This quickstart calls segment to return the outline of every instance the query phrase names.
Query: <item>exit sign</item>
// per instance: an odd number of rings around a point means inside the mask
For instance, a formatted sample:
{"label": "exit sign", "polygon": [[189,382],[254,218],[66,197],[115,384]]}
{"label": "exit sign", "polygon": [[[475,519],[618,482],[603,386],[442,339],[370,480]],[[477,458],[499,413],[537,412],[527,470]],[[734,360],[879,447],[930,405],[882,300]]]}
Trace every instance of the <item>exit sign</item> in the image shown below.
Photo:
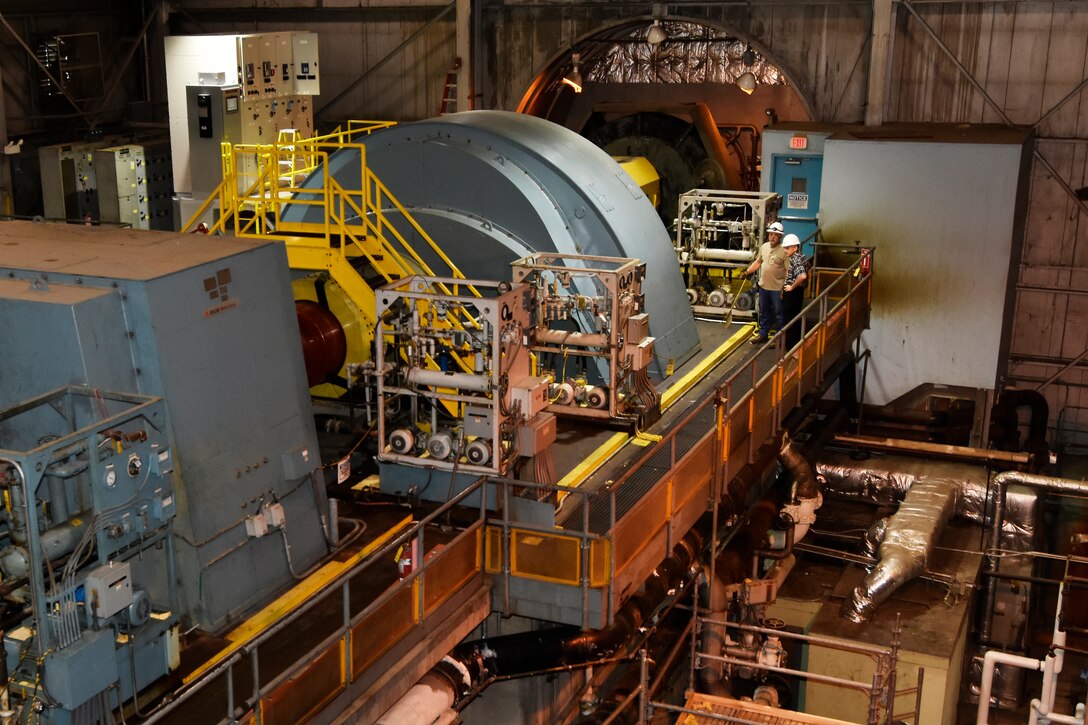
{"label": "exit sign", "polygon": [[807,136],[801,135],[797,135],[790,138],[789,149],[802,150],[807,149],[808,141]]}

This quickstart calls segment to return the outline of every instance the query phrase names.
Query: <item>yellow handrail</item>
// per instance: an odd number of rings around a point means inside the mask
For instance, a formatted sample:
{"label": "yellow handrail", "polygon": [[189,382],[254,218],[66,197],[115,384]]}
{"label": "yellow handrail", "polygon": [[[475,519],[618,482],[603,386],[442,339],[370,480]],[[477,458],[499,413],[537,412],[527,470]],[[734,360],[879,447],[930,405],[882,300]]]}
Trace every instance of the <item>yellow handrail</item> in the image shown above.
{"label": "yellow handrail", "polygon": [[[278,239],[287,245],[289,262],[297,269],[324,270],[336,281],[368,321],[364,338],[375,333],[374,293],[352,262],[364,258],[386,283],[414,274],[460,280],[467,278],[382,181],[366,165],[366,147],[352,138],[395,125],[389,122],[353,121],[329,134],[305,139],[281,136],[274,144],[223,144],[223,181],[186,227],[190,228],[218,200],[221,213],[211,232],[219,232],[232,222],[235,236]],[[359,156],[360,189],[347,188],[329,173],[331,155],[343,149],[355,149]],[[321,221],[284,221],[282,213],[289,205],[320,208]],[[455,329],[480,326],[466,311],[460,318],[448,320]],[[449,272],[436,274],[419,251],[425,250]],[[442,293],[460,295],[459,285],[437,284]],[[472,365],[453,352],[457,366],[469,371]],[[320,186],[297,183],[300,178],[320,179]],[[471,296],[482,297],[474,285],[465,285]]]}

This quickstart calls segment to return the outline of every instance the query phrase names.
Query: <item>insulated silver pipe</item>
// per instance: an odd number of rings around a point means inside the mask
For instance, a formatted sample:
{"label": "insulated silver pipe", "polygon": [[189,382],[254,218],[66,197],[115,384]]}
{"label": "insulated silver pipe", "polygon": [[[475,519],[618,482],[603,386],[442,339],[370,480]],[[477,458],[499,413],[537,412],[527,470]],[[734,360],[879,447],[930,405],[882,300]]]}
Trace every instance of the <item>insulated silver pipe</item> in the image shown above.
{"label": "insulated silver pipe", "polygon": [[842,606],[841,616],[857,623],[868,621],[877,607],[886,600],[900,587],[924,572],[937,538],[955,511],[960,491],[957,482],[947,479],[921,478],[914,483],[896,513],[888,523],[883,541],[880,546],[878,563]]}
{"label": "insulated silver pipe", "polygon": [[987,569],[991,575],[986,578],[986,605],[983,618],[979,629],[979,638],[982,643],[988,643],[992,634],[993,612],[996,601],[996,575],[1000,567],[1000,558],[998,554],[1006,511],[1006,502],[1007,488],[1011,483],[1050,493],[1059,493],[1081,497],[1088,497],[1088,482],[1069,479],[1056,478],[1016,471],[1007,471],[999,474],[993,479],[993,515],[991,521],[990,552],[987,558]]}
{"label": "insulated silver pipe", "polygon": [[884,540],[891,517],[887,516],[880,518],[868,528],[862,538],[861,547],[863,553],[870,557],[875,557],[883,540]]}

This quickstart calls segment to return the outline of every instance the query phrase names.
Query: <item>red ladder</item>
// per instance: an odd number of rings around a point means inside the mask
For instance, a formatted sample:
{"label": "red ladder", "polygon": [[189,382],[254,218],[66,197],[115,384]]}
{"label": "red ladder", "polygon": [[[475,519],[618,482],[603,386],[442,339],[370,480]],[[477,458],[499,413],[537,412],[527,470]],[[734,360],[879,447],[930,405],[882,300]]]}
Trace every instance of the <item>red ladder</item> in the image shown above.
{"label": "red ladder", "polygon": [[460,109],[457,109],[457,79],[458,73],[462,65],[461,58],[455,56],[452,68],[447,72],[440,106],[439,115],[444,115],[455,112]]}

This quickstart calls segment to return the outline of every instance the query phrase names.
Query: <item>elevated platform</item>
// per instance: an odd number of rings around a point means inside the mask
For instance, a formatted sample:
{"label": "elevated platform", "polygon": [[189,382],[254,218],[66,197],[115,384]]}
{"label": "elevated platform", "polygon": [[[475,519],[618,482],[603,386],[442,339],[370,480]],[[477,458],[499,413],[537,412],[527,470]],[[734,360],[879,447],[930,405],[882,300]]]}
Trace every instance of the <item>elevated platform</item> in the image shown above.
{"label": "elevated platform", "polygon": [[[486,538],[486,570],[500,578],[493,592],[495,610],[592,628],[607,626],[617,610],[719,497],[743,466],[753,462],[758,449],[778,439],[785,417],[840,369],[869,318],[871,275],[855,266],[839,273],[805,309],[803,340],[787,351],[781,334],[762,346],[728,344],[722,349],[704,344],[704,351],[719,350],[722,361],[699,371],[691,387],[662,397],[671,404],[646,435],[607,438],[597,451],[580,451],[596,465],[564,479],[557,493],[564,498],[552,521],[541,515],[529,516],[509,506],[488,524]],[[714,322],[717,328],[700,327],[724,338],[728,325]],[[688,364],[691,370],[701,365],[698,359]]]}
{"label": "elevated platform", "polygon": [[[608,625],[620,606],[706,511],[759,449],[777,438],[785,416],[830,377],[868,323],[872,273],[854,266],[838,275],[806,308],[803,341],[787,351],[781,334],[760,348],[747,344],[751,326],[701,322],[704,353],[673,373],[663,387],[664,415],[648,430],[632,434],[562,425],[556,455],[561,484],[546,487],[509,480],[480,480],[419,522],[374,524],[346,560],[321,569],[247,624],[202,650],[209,656],[147,721],[152,722],[238,721],[282,723],[372,720],[493,611],[595,628]],[[415,540],[420,555],[412,572],[398,578],[395,552]],[[515,495],[534,486],[555,493],[559,506]],[[467,500],[487,501],[491,496],[502,504],[498,512],[458,505]],[[458,527],[442,526],[456,514]]]}

